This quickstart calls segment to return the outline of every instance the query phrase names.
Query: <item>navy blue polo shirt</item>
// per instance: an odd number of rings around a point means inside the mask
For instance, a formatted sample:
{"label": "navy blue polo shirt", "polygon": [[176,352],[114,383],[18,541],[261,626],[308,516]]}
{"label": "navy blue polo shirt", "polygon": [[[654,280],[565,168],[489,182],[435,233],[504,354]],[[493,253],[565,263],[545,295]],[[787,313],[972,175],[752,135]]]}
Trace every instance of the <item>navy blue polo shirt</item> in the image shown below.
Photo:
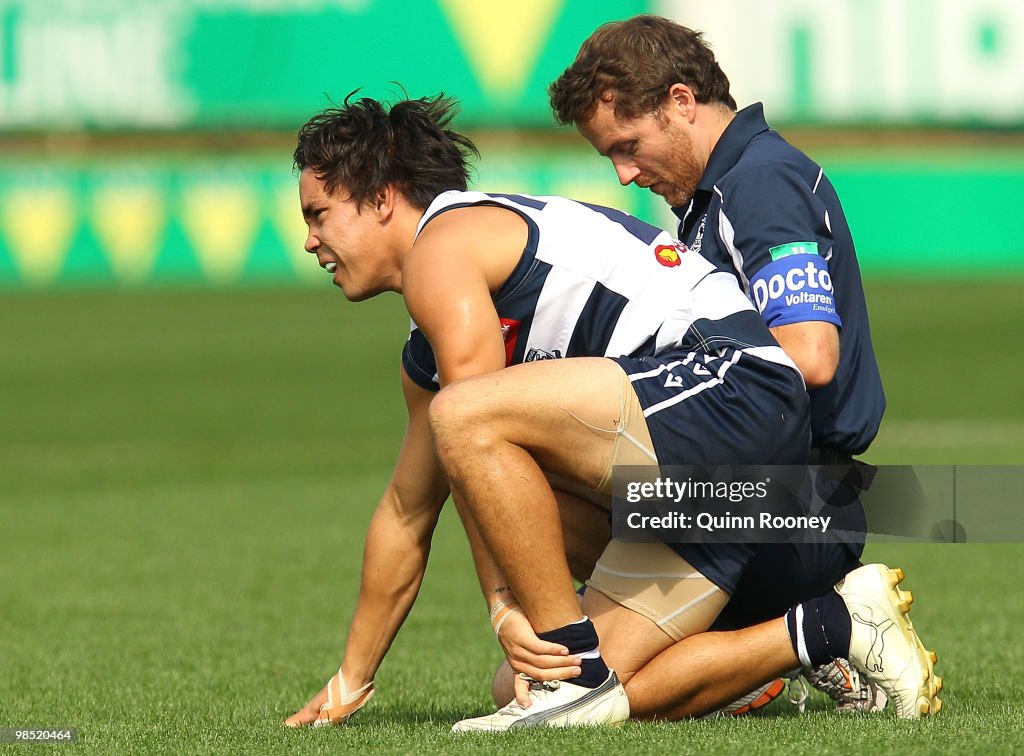
{"label": "navy blue polo shirt", "polygon": [[829,321],[840,329],[840,358],[835,377],[827,386],[810,391],[812,443],[816,447],[829,447],[851,455],[864,452],[877,433],[886,404],[870,334],[866,304],[852,236],[836,192],[820,167],[768,127],[760,102],[739,111],[714,148],[690,205],[672,209],[680,219],[678,236],[687,246],[733,272],[770,327],[809,321]]}

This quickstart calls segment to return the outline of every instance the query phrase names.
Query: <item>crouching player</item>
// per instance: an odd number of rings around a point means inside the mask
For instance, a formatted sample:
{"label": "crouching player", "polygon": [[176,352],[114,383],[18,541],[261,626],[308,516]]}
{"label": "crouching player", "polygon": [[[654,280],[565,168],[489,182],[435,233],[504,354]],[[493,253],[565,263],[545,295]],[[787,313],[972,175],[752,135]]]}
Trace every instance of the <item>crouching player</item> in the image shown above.
{"label": "crouching player", "polygon": [[[450,492],[464,524],[485,597],[512,668],[533,678],[519,681],[518,699],[493,715],[457,722],[456,731],[615,723],[634,716],[675,716],[711,711],[800,665],[848,655],[895,700],[903,717],[936,710],[939,682],[884,567],[872,566],[852,572],[836,593],[830,588],[855,565],[847,548],[824,546],[811,562],[758,563],[757,547],[607,546],[598,561],[583,612],[572,585],[561,524],[562,510],[580,502],[568,490],[608,492],[613,464],[802,464],[809,449],[807,397],[801,377],[733,279],[659,230],[622,213],[561,198],[466,192],[468,139],[450,129],[452,103],[441,98],[401,101],[389,108],[365,98],[322,112],[303,126],[294,156],[309,250],[353,302],[390,290],[401,293],[414,322],[402,356],[402,388],[410,416],[396,465],[367,533],[360,593],[339,673],[288,724],[342,723],[373,695],[373,676],[417,596],[439,511]],[[746,569],[771,569],[779,589],[775,615],[796,604],[789,617],[735,632],[702,633],[729,604],[729,593]],[[655,573],[669,575],[671,600],[653,601]],[[629,696],[615,670],[630,678]]]}

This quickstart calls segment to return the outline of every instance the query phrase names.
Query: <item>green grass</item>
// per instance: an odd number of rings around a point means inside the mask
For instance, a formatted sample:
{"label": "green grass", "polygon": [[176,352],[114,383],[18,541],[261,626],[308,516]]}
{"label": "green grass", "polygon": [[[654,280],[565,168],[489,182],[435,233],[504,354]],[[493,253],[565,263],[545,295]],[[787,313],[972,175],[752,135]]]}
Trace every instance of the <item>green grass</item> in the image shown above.
{"label": "green grass", "polygon": [[[489,709],[488,675],[501,656],[487,625],[464,538],[451,512],[442,518],[422,595],[378,675],[378,696],[353,726],[326,731],[287,731],[279,722],[317,690],[336,667],[357,590],[362,534],[388,474],[405,415],[398,394],[398,358],[408,319],[394,295],[357,306],[328,289],[7,295],[0,302],[0,726],[80,727],[81,742],[61,750],[109,753],[521,752],[687,752],[779,753],[951,751],[1020,752],[1024,745],[1021,627],[1024,605],[1018,579],[1024,545],[869,546],[869,557],[903,565],[917,599],[913,615],[927,643],[940,651],[946,709],[933,721],[910,723],[882,717],[840,718],[817,696],[802,718],[781,701],[744,720],[644,725],[590,733],[528,732],[493,738],[457,738],[447,732],[453,720]],[[876,342],[890,401],[886,424],[868,459],[886,463],[1019,464],[1024,453],[1024,402],[1016,347],[1024,310],[1019,284],[868,282]]]}

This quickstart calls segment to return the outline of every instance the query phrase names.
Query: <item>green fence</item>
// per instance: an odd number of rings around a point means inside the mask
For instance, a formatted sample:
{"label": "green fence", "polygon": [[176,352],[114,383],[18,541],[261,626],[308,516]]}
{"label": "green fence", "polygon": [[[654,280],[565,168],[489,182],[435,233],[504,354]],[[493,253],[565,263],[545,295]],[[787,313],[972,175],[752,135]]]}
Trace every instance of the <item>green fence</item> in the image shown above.
{"label": "green fence", "polygon": [[[119,163],[97,162],[8,165],[0,174],[0,286],[44,287],[58,284],[105,283],[134,286],[157,282],[230,284],[264,281],[323,280],[321,272],[302,248],[304,230],[286,150],[279,154],[181,162],[171,157]],[[1024,246],[1018,240],[1018,208],[1024,206],[1024,158],[1014,152],[963,156],[934,155],[867,162],[859,155],[825,155],[823,162],[843,198],[867,272],[984,273],[1024,269]],[[632,187],[620,188],[609,164],[591,151],[526,149],[513,151],[492,149],[486,152],[475,184],[484,190],[561,194],[623,208],[655,224],[672,228],[672,218],[658,197]]]}
{"label": "green fence", "polygon": [[[444,90],[464,102],[459,128],[473,129],[484,140],[478,186],[483,189],[562,194],[618,207],[670,229],[674,220],[656,196],[618,186],[610,167],[576,136],[561,142],[536,135],[552,125],[545,88],[572,59],[581,41],[602,22],[653,11],[706,31],[741,103],[763,99],[773,124],[981,125],[1004,130],[1024,125],[1024,45],[1024,4],[1011,0],[882,3],[876,0],[773,0],[759,4],[741,0],[283,0],[0,0],[0,181],[0,286],[10,289],[68,284],[241,283],[252,281],[301,281],[320,273],[301,249],[303,233],[289,161],[290,136],[268,137],[272,148],[255,152],[229,142],[252,131],[291,133],[313,113],[358,87],[371,96],[396,96],[399,82],[414,97]],[[1023,269],[1015,219],[1024,201],[1024,149],[984,147],[969,153],[860,151],[817,155],[841,192],[867,271],[981,273]],[[101,131],[90,147],[61,157],[45,134]],[[534,136],[504,141],[493,134],[525,129]],[[142,131],[149,148],[131,148],[129,140]],[[182,132],[218,132],[184,140]],[[230,148],[213,155],[211,139]],[[160,140],[173,134],[177,153]],[[50,150],[33,154],[26,144]]]}

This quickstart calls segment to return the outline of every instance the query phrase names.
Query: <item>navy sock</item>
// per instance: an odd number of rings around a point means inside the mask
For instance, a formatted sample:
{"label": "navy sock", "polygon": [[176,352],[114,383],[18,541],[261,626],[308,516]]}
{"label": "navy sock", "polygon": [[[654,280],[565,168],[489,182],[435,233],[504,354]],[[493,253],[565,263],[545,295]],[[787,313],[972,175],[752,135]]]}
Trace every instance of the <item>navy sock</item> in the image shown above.
{"label": "navy sock", "polygon": [[570,655],[597,654],[596,658],[583,658],[581,665],[582,672],[580,676],[567,681],[587,688],[597,688],[608,678],[609,670],[598,651],[599,640],[593,623],[585,616],[583,621],[538,634],[539,639],[560,644],[568,648]]}
{"label": "navy sock", "polygon": [[816,667],[838,658],[848,658],[851,632],[851,622],[847,607],[838,593],[831,591],[824,596],[807,601],[788,611],[785,618],[792,646],[804,667]]}

